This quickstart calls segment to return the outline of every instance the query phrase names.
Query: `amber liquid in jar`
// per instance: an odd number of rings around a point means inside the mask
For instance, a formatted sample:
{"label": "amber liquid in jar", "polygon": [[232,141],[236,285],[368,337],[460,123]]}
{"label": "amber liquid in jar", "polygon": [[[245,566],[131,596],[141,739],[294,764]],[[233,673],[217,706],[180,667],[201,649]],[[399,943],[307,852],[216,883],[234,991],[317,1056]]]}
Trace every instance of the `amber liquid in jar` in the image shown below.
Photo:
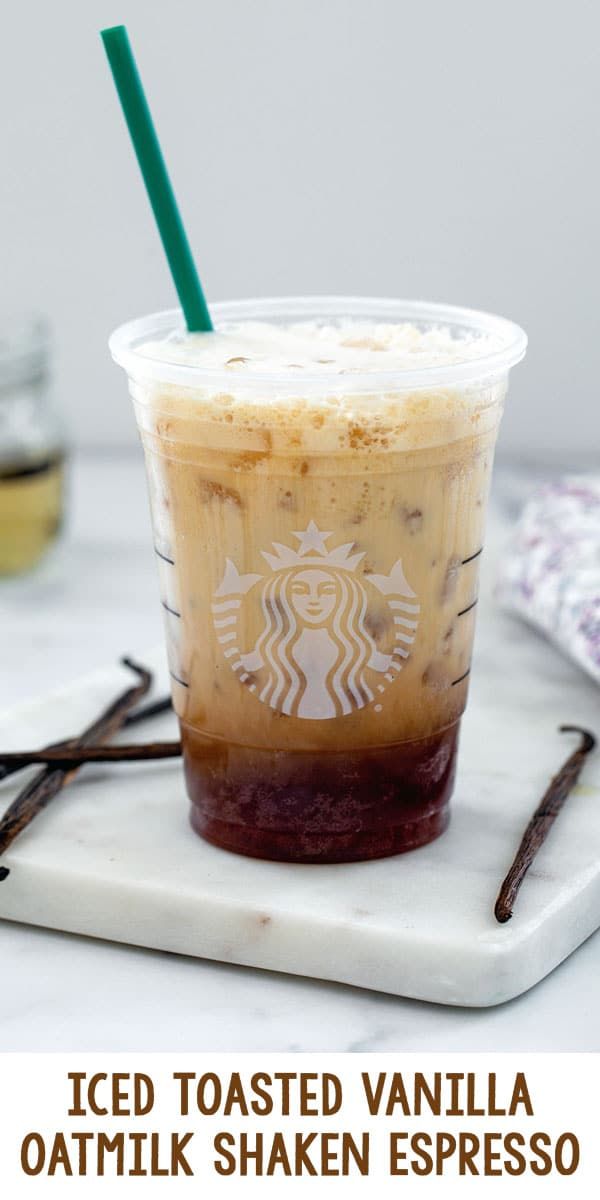
{"label": "amber liquid in jar", "polygon": [[63,504],[64,461],[62,454],[55,454],[35,462],[18,461],[0,464],[0,574],[15,574],[33,567],[56,537],[61,527]]}

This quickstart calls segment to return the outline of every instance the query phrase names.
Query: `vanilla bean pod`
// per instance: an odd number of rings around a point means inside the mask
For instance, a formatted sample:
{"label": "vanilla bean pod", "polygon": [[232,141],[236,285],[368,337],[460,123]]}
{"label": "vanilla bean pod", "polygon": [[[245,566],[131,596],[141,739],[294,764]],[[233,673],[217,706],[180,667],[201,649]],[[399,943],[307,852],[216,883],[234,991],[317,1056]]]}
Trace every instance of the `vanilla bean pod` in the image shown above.
{"label": "vanilla bean pod", "polygon": [[[122,724],[122,728],[133,726],[153,717],[172,711],[171,697],[162,697],[128,713]],[[46,745],[40,753],[44,754],[48,751],[67,751],[77,747],[78,738],[71,738]],[[27,765],[7,764],[7,756],[0,755],[0,780],[22,769]],[[48,761],[46,758],[39,761]]]}
{"label": "vanilla bean pod", "polygon": [[137,724],[147,719],[172,711],[172,702],[170,696],[166,696],[150,702],[132,712],[127,714],[122,726],[124,728]]}
{"label": "vanilla bean pod", "polygon": [[[16,838],[47,805],[77,771],[78,767],[48,766],[37,774],[9,806],[0,821],[0,854],[4,853]],[[73,743],[74,748],[90,747],[107,740],[122,726],[125,718],[130,711],[149,691],[152,681],[152,675],[147,669],[127,657],[120,661],[139,677],[139,682],[118,695],[83,732]],[[9,869],[3,866],[0,870],[0,881],[8,877]]]}
{"label": "vanilla bean pod", "polygon": [[112,746],[70,747],[49,748],[39,751],[12,752],[0,757],[2,763],[14,768],[19,769],[38,764],[55,764],[67,769],[87,763],[103,763],[135,761],[147,761],[177,757],[181,755],[181,743],[175,741],[165,742],[116,745]]}
{"label": "vanilla bean pod", "polygon": [[561,725],[558,731],[577,733],[581,739],[580,745],[569,757],[547,788],[524,833],[518,850],[510,869],[503,882],[494,909],[495,917],[499,923],[505,923],[511,918],[514,904],[523,879],[569,794],[576,783],[587,756],[596,746],[596,738],[588,731],[577,726]]}

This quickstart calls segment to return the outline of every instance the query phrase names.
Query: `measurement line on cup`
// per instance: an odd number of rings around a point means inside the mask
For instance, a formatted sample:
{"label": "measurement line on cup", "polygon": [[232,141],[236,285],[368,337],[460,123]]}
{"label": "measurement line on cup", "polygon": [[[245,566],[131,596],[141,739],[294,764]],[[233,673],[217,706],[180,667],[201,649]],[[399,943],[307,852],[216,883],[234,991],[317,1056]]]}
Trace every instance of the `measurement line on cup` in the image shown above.
{"label": "measurement line on cup", "polygon": [[[482,554],[484,546],[481,546],[476,552],[461,561],[461,565],[467,565],[477,559]],[[478,604],[478,597],[473,602],[457,613],[457,618],[465,615],[473,609]],[[451,682],[452,687],[456,686],[465,680],[469,676],[471,668],[470,667],[459,677]]]}
{"label": "measurement line on cup", "polygon": [[478,602],[478,597],[474,601],[462,610],[457,613],[458,618],[459,617],[464,615],[471,611],[476,606]]}
{"label": "measurement line on cup", "polygon": [[478,558],[482,554],[483,550],[483,546],[478,549],[479,550],[465,559],[461,561],[461,565],[466,565]]}
{"label": "measurement line on cup", "polygon": [[451,686],[455,686],[465,680],[469,676],[471,667],[469,667],[461,676],[453,681],[452,682]]}
{"label": "measurement line on cup", "polygon": [[189,683],[184,680],[171,670],[169,672],[171,678],[176,682],[186,689],[189,688]]}
{"label": "measurement line on cup", "polygon": [[174,560],[161,552],[155,545],[154,550],[157,556],[163,561],[171,565],[175,565]]}
{"label": "measurement line on cup", "polygon": [[176,610],[169,605],[165,600],[161,600],[161,604],[164,609],[169,613],[175,617],[181,618],[181,613]]}

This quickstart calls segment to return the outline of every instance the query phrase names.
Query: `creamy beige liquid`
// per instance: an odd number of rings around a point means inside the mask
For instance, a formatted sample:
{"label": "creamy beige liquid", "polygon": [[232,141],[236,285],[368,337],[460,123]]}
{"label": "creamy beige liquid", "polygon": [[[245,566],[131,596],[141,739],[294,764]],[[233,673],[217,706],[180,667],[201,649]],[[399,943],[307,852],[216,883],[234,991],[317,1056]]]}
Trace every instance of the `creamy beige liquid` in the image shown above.
{"label": "creamy beige liquid", "polygon": [[[147,348],[147,355],[228,368],[232,381],[226,389],[190,388],[138,379],[131,384],[147,462],[152,513],[176,709],[186,728],[220,742],[250,747],[335,750],[390,745],[431,735],[457,722],[466,700],[476,610],[478,569],[495,439],[506,385],[506,376],[462,387],[344,393],[342,381],[357,372],[449,364],[490,351],[485,339],[459,344],[444,331],[422,334],[411,326],[295,326],[283,331],[259,324]],[[281,396],[255,378],[288,368],[295,381]],[[311,385],[302,391],[301,371],[310,375]]]}

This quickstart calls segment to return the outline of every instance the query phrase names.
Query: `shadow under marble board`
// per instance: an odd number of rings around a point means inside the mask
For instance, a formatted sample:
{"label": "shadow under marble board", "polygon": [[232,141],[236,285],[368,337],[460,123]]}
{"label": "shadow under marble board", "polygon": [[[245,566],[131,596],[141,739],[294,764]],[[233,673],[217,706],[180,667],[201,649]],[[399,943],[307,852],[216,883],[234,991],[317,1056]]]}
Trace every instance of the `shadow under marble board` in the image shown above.
{"label": "shadow under marble board", "polygon": [[[0,885],[0,918],[194,956],[335,981],[408,997],[454,1005],[485,1006],[500,1003],[533,987],[600,925],[600,781],[597,755],[593,756],[524,883],[511,922],[500,927],[492,916],[495,898],[528,819],[550,778],[573,745],[555,731],[562,721],[590,723],[590,713],[598,710],[597,690],[546,644],[502,614],[487,612],[481,630],[449,830],[435,843],[408,854],[376,862],[329,866],[288,865],[241,858],[203,843],[189,827],[180,762],[87,767],[17,840],[3,859],[11,874]],[[6,751],[74,735],[130,677],[117,666],[0,718],[0,748]],[[176,736],[174,717],[166,715],[135,731],[140,740]],[[167,689],[162,650],[147,657],[157,672],[158,691]],[[21,776],[0,785],[0,813],[16,793]]]}

